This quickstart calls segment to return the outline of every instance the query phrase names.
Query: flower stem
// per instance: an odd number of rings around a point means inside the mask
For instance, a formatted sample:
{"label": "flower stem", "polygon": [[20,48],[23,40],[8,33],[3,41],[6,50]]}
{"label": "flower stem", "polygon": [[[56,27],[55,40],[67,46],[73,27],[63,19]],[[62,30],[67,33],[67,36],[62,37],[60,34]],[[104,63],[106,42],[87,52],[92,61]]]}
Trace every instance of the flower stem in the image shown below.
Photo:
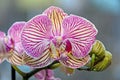
{"label": "flower stem", "polygon": [[26,78],[24,76],[22,80],[28,80],[30,78]]}
{"label": "flower stem", "polygon": [[[15,70],[22,76],[23,80],[27,80],[32,76],[38,72],[44,69],[53,69],[53,67],[56,68],[54,67],[56,66],[52,66],[52,65],[60,63],[57,61],[56,61],[54,62],[48,66],[41,68],[37,68],[27,73],[24,72],[20,70],[17,66],[13,65],[12,66],[14,69]],[[56,67],[57,69],[58,65]],[[12,78],[12,80],[13,80],[13,79]]]}
{"label": "flower stem", "polygon": [[16,77],[15,70],[11,65],[11,80],[16,80]]}
{"label": "flower stem", "polygon": [[26,73],[22,72],[17,66],[13,65],[11,66],[22,76],[26,75]]}
{"label": "flower stem", "polygon": [[[37,68],[28,73],[26,73],[26,76],[29,78],[38,72],[45,69],[52,69],[52,67],[51,66],[57,63],[58,63],[60,62],[56,61],[54,62],[48,66],[41,68]],[[58,67],[58,66],[57,65],[57,67]]]}
{"label": "flower stem", "polygon": [[85,68],[87,69],[78,68],[77,69],[81,71],[82,70],[89,71],[89,69]]}

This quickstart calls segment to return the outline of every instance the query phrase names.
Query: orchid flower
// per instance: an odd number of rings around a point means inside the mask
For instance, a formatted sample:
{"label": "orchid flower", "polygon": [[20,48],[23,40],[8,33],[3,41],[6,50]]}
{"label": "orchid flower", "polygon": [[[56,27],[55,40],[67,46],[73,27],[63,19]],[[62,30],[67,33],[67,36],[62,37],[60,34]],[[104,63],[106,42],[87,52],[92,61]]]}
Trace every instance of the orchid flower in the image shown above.
{"label": "orchid flower", "polygon": [[[97,30],[94,25],[93,23],[92,23],[88,20],[82,17],[74,15],[69,15],[65,13],[64,12],[63,10],[57,7],[52,6],[43,12],[43,14],[38,15],[34,17],[26,23],[21,34],[21,40],[23,47],[26,52],[26,54],[36,59],[41,58],[38,60],[42,62],[40,63],[45,63],[41,66],[46,66],[53,62],[55,60],[57,60],[62,64],[67,67],[75,69],[75,68],[79,68],[83,66],[90,60],[90,56],[88,55],[94,42],[95,42],[95,38],[97,34]],[[39,67],[41,67],[40,65]]]}
{"label": "orchid flower", "polygon": [[53,70],[47,69],[46,70],[42,70],[35,74],[34,76],[39,80],[62,80],[60,78],[56,78],[55,79]]}
{"label": "orchid flower", "polygon": [[16,64],[21,64],[18,60],[17,63],[16,63],[16,59],[15,61],[16,57],[14,56],[18,56],[18,53],[22,53],[23,48],[22,50],[21,46],[23,45],[20,45],[20,33],[22,29],[23,25],[24,27],[25,22],[17,22],[15,23],[14,23],[8,31],[8,35],[6,37],[6,34],[4,32],[0,31],[0,63],[1,63],[5,60],[7,60],[13,64],[14,64],[18,65]]}
{"label": "orchid flower", "polygon": [[6,60],[11,63],[15,65],[25,65],[33,67],[37,67],[41,66],[42,68],[42,66],[44,63],[45,62],[41,63],[41,58],[35,59],[27,55],[24,50],[21,43],[21,37],[20,39],[21,35],[21,32],[26,22],[17,22],[13,24],[8,31],[8,35],[6,37],[5,33],[0,31],[0,63],[1,63],[5,60]]}

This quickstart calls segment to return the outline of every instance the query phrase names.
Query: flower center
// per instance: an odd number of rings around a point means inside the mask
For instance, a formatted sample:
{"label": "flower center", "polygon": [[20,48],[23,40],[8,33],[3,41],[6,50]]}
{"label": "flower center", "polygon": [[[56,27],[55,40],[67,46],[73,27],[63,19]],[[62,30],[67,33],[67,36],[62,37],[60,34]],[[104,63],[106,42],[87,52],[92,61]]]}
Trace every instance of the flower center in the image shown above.
{"label": "flower center", "polygon": [[6,48],[7,52],[9,52],[13,51],[14,47],[14,41],[10,38],[6,37],[5,36],[4,41]]}
{"label": "flower center", "polygon": [[60,36],[55,36],[53,40],[52,41],[57,48],[61,46],[60,45],[62,44],[62,37]]}
{"label": "flower center", "polygon": [[51,54],[52,58],[57,59],[59,59],[61,54],[65,51],[65,46],[62,41],[62,37],[60,36],[55,36],[50,45],[52,56]]}
{"label": "flower center", "polygon": [[69,40],[64,41],[66,42],[63,41],[61,36],[56,36],[52,41],[50,45],[52,56],[51,54],[52,58],[60,60],[58,59],[66,59],[67,58],[67,54],[71,53],[72,49],[72,48],[71,44]]}

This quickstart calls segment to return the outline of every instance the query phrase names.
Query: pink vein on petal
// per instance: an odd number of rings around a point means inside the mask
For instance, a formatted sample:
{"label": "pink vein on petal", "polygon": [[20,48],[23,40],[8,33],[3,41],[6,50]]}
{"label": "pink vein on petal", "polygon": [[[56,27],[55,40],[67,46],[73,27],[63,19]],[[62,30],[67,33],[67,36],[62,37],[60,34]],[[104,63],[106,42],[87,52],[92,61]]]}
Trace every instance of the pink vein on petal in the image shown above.
{"label": "pink vein on petal", "polygon": [[50,7],[43,12],[43,14],[45,14],[51,19],[53,27],[52,25],[52,32],[54,36],[61,36],[62,32],[63,34],[62,22],[66,15],[67,16],[66,12],[65,14],[64,11],[62,9],[57,7],[52,6]]}
{"label": "pink vein on petal", "polygon": [[50,20],[47,16],[43,15],[40,15],[36,16],[26,23],[26,24],[23,30],[21,37],[22,44],[28,55],[30,55],[32,57],[36,57],[36,58],[41,56],[41,55],[44,51],[45,50],[49,47],[48,44],[49,46],[49,41],[51,37],[51,32],[52,24]]}
{"label": "pink vein on petal", "polygon": [[21,32],[25,24],[25,22],[23,21],[19,22],[16,22],[12,25],[8,31],[8,35],[12,38],[15,43],[18,42],[20,42],[21,38],[20,40],[21,34]]}
{"label": "pink vein on petal", "polygon": [[77,59],[72,55],[70,53],[67,58],[67,60],[61,60],[63,59],[60,60],[61,64],[62,64],[70,68],[73,68],[74,69],[82,67],[86,64],[87,64],[90,59],[90,56],[89,55],[84,57],[85,58]]}
{"label": "pink vein on petal", "polygon": [[63,21],[63,27],[64,31],[63,34],[63,38],[64,40],[67,39],[69,40],[72,46],[72,52],[73,56],[75,56],[77,58],[81,58],[86,56],[86,54],[87,56],[91,48],[93,43],[94,43],[96,34],[97,34],[97,30],[93,24],[89,21],[84,18],[77,16],[73,15],[69,15],[71,16],[65,18]]}
{"label": "pink vein on petal", "polygon": [[6,36],[6,34],[4,32],[0,31],[0,63],[2,63],[5,59],[4,60],[4,55],[7,53],[5,44],[4,43],[4,39]]}

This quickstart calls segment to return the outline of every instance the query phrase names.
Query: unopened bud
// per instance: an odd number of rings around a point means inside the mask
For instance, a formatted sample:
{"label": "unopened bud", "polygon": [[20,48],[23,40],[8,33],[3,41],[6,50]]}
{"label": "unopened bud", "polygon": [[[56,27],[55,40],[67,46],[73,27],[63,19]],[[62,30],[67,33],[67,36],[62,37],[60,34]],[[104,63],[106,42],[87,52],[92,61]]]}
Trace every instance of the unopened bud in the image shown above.
{"label": "unopened bud", "polygon": [[98,40],[96,40],[96,41],[93,45],[92,49],[90,53],[90,56],[92,56],[92,54],[95,54],[96,57],[95,60],[98,61],[104,58],[105,54],[105,48],[102,42]]}
{"label": "unopened bud", "polygon": [[109,67],[109,66],[111,63],[112,58],[112,54],[108,51],[105,51],[105,56],[103,60],[99,62],[93,67],[93,71],[102,71]]}

